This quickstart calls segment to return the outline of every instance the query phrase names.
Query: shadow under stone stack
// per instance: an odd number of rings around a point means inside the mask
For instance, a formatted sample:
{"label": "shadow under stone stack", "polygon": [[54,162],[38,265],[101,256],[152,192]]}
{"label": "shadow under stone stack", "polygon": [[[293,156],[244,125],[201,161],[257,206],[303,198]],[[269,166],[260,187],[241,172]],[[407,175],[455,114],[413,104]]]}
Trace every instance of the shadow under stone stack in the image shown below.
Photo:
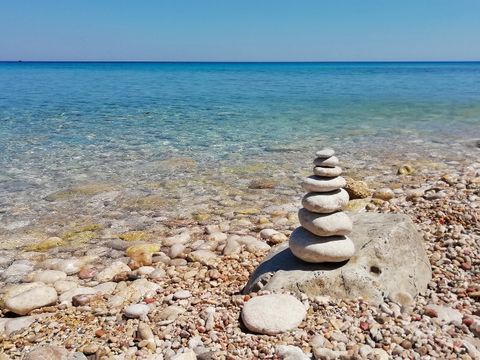
{"label": "shadow under stone stack", "polygon": [[347,236],[352,230],[352,222],[349,217],[342,209],[349,202],[349,195],[343,188],[346,184],[345,178],[341,177],[342,169],[338,166],[339,160],[334,155],[334,151],[329,148],[316,152],[317,157],[314,161],[313,175],[304,179],[302,186],[307,192],[302,201],[303,208],[299,211],[298,215],[301,226],[293,231],[290,238],[289,245],[291,251],[297,258],[310,263],[339,262],[346,261],[355,254],[354,242]]}

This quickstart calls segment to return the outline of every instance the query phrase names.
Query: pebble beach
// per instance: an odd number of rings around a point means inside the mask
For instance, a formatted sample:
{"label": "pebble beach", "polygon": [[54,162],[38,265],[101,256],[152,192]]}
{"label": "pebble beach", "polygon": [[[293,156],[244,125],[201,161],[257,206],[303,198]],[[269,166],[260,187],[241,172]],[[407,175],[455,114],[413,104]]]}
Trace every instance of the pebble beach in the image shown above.
{"label": "pebble beach", "polygon": [[[426,293],[403,304],[387,301],[379,307],[370,305],[361,299],[341,300],[325,297],[301,300],[307,308],[306,319],[293,331],[275,335],[260,335],[247,332],[240,319],[241,309],[249,299],[262,293],[245,295],[241,292],[250,275],[273,245],[287,240],[292,230],[298,226],[296,211],[300,205],[293,194],[291,202],[261,207],[242,207],[232,213],[211,215],[207,218],[181,218],[157,221],[155,232],[151,229],[126,231],[113,238],[108,229],[86,229],[82,232],[95,233],[95,237],[73,248],[62,244],[63,239],[51,237],[30,249],[2,250],[1,255],[3,298],[12,298],[20,304],[9,305],[21,313],[14,316],[10,311],[2,310],[2,349],[4,358],[18,358],[28,350],[42,348],[44,352],[59,347],[51,358],[62,358],[62,351],[76,352],[77,358],[160,359],[283,359],[306,359],[313,354],[319,359],[477,359],[480,321],[478,267],[480,163],[449,161],[435,169],[432,164],[426,167],[414,163],[409,166],[413,173],[402,175],[405,167],[392,168],[367,182],[367,194],[357,194],[361,198],[351,200],[347,207],[350,211],[397,212],[409,214],[423,237],[433,272],[433,278]],[[255,198],[275,192],[273,184],[265,187],[252,188],[248,191]],[[28,288],[36,296],[23,299],[8,295],[17,293]],[[359,171],[356,182],[362,179]]]}
{"label": "pebble beach", "polygon": [[[200,142],[185,148],[163,140],[162,151],[138,146],[130,152],[131,138],[108,145],[124,147],[125,153],[109,153],[109,161],[98,162],[104,150],[87,143],[61,149],[34,136],[24,146],[31,151],[29,156],[19,151],[12,135],[0,161],[7,171],[0,175],[0,212],[0,359],[140,359],[163,360],[218,359],[480,359],[480,252],[480,146],[474,132],[459,131],[433,136],[414,128],[376,131],[358,128],[356,133],[319,131],[317,136],[297,138],[257,138],[253,144],[235,139],[224,148],[206,152]],[[426,291],[414,298],[388,299],[378,306],[362,298],[342,299],[326,296],[308,297],[286,292],[277,294],[264,290],[251,293],[242,292],[250,277],[272,248],[286,242],[299,225],[298,214],[305,191],[300,187],[301,179],[312,174],[312,157],[323,146],[333,147],[340,158],[350,200],[342,209],[348,214],[368,212],[405,214],[410,217],[423,241],[433,275]],[[248,302],[269,294],[275,305],[258,333],[250,330],[258,312],[267,311],[261,301]],[[285,133],[297,134],[288,123]],[[2,120],[12,118],[3,110]],[[287,323],[288,331],[277,331]],[[56,163],[57,150],[63,154]]]}

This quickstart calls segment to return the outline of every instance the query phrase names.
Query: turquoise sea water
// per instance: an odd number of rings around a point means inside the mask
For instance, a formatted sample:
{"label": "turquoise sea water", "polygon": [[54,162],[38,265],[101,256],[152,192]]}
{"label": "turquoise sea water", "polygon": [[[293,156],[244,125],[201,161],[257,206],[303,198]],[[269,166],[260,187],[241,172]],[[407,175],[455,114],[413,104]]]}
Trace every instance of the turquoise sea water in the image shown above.
{"label": "turquoise sea water", "polygon": [[[30,223],[39,213],[52,211],[52,203],[42,201],[48,194],[79,184],[97,182],[120,183],[131,191],[137,191],[147,182],[210,176],[222,181],[221,169],[253,162],[275,164],[276,169],[288,171],[305,163],[318,146],[333,146],[348,158],[377,159],[411,153],[446,155],[454,153],[459,156],[480,137],[480,63],[0,63],[0,223],[10,229],[17,228],[8,224]],[[25,205],[24,220],[11,209]]]}

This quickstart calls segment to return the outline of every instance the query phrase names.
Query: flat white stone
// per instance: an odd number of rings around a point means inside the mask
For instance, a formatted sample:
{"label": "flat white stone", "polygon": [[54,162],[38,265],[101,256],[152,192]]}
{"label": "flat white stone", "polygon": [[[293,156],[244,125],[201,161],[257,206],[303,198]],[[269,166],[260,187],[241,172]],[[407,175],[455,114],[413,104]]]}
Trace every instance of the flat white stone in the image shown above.
{"label": "flat white stone", "polygon": [[67,278],[67,274],[65,272],[57,270],[41,270],[31,274],[30,273],[31,281],[36,282],[41,282],[47,284],[52,284],[59,280],[64,280]]}
{"label": "flat white stone", "polygon": [[173,295],[174,299],[186,299],[191,297],[192,295],[190,291],[186,290],[177,290]]}
{"label": "flat white stone", "polygon": [[316,152],[316,156],[320,158],[328,158],[334,155],[335,153],[336,152],[332,149],[327,148],[320,150]]}
{"label": "flat white stone", "polygon": [[332,156],[328,158],[324,158],[318,157],[316,158],[313,163],[315,166],[328,167],[334,167],[338,165],[339,164],[339,160],[337,157],[333,156]]}
{"label": "flat white stone", "polygon": [[5,302],[5,307],[9,310],[19,315],[26,315],[31,311],[35,309],[50,305],[56,302],[58,297],[56,291],[53,287],[45,286],[38,286],[33,288],[19,294],[15,296],[8,298]]}
{"label": "flat white stone", "polygon": [[56,290],[58,294],[62,294],[74,288],[76,288],[78,287],[78,283],[74,281],[70,280],[57,280],[53,285]]}
{"label": "flat white stone", "polygon": [[97,274],[96,276],[96,280],[100,282],[107,282],[112,280],[114,276],[122,272],[128,272],[132,270],[124,263],[120,261],[116,261],[108,266]]}
{"label": "flat white stone", "polygon": [[124,309],[124,315],[128,318],[145,318],[148,313],[149,313],[150,309],[148,305],[144,304],[133,304]]}
{"label": "flat white stone", "polygon": [[296,328],[303,320],[306,315],[306,308],[301,302],[292,295],[282,294],[269,294],[271,295],[256,296],[249,300],[244,306],[241,313],[242,321],[249,330],[256,333],[273,335],[285,332]]}
{"label": "flat white stone", "polygon": [[317,193],[315,192],[307,193],[302,200],[302,206],[306,209],[312,212],[317,213],[331,213],[342,209],[346,204],[347,206],[349,200],[349,196],[346,190],[342,189],[338,189],[331,192],[327,192]]}
{"label": "flat white stone", "polygon": [[351,239],[345,236],[341,236],[319,237],[311,233],[302,227],[299,227],[292,232],[289,242],[290,249],[296,257],[304,261],[312,263],[333,262],[341,262],[349,259],[355,254],[355,246]]}
{"label": "flat white stone", "polygon": [[93,295],[97,293],[97,292],[94,288],[88,287],[77,287],[70,290],[69,290],[60,295],[59,299],[60,303],[70,305],[72,304],[72,299],[74,296],[81,295]]}
{"label": "flat white stone", "polygon": [[31,324],[35,322],[35,317],[33,316],[23,316],[16,318],[10,319],[6,322],[5,327],[5,335],[9,336],[14,333],[18,331],[24,330],[24,329],[29,327]]}
{"label": "flat white stone", "polygon": [[302,186],[306,191],[311,192],[328,192],[339,189],[346,186],[346,181],[342,176],[332,178],[328,177],[310,176],[303,179]]}
{"label": "flat white stone", "polygon": [[314,175],[326,177],[334,177],[338,176],[342,174],[342,170],[341,168],[337,166],[333,167],[315,166],[313,170]]}
{"label": "flat white stone", "polygon": [[318,236],[348,235],[352,230],[352,222],[348,215],[342,211],[329,214],[322,214],[314,213],[302,208],[298,213],[299,222],[308,231]]}

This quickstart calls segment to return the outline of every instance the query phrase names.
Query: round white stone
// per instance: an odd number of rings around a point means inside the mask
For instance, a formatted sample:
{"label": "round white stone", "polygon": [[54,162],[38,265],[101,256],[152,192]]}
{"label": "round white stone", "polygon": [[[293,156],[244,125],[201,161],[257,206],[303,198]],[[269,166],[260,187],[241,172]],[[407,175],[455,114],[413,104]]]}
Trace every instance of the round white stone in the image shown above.
{"label": "round white stone", "polygon": [[173,295],[174,299],[186,299],[191,297],[192,295],[190,291],[186,290],[177,290]]}
{"label": "round white stone", "polygon": [[309,211],[316,213],[331,213],[342,209],[347,204],[349,200],[349,196],[347,192],[343,189],[339,189],[331,192],[316,193],[316,192],[307,193],[302,200],[302,206]]}
{"label": "round white stone", "polygon": [[308,231],[318,236],[348,235],[352,230],[352,222],[348,215],[342,211],[329,214],[323,214],[313,213],[303,208],[299,210],[298,216],[300,224]]}
{"label": "round white stone", "polygon": [[327,167],[315,166],[313,170],[314,175],[326,177],[335,177],[341,175],[342,171],[342,169],[341,168],[337,166],[333,167]]}
{"label": "round white stone", "polygon": [[300,301],[293,296],[285,294],[272,294],[254,297],[247,302],[244,306],[241,313],[242,321],[249,330],[255,333],[273,335],[285,332],[295,328],[301,323],[306,315],[306,308]]}
{"label": "round white stone", "polygon": [[324,158],[318,157],[316,158],[313,163],[315,166],[330,167],[334,167],[338,165],[339,164],[339,160],[337,157],[333,156],[332,156],[328,158]]}
{"label": "round white stone", "polygon": [[128,318],[145,318],[148,313],[150,310],[149,306],[145,304],[135,304],[128,306],[124,311],[124,315]]}
{"label": "round white stone", "polygon": [[309,192],[328,192],[339,189],[346,186],[346,180],[342,177],[334,177],[334,178],[314,176],[310,176],[303,179],[302,185],[305,190]]}
{"label": "round white stone", "polygon": [[328,158],[334,155],[335,153],[336,152],[332,149],[327,148],[320,150],[316,152],[316,156],[320,158]]}
{"label": "round white stone", "polygon": [[341,262],[349,259],[355,254],[355,247],[351,239],[345,236],[318,237],[301,227],[299,227],[292,232],[289,243],[290,250],[298,258],[304,261],[312,263],[333,262]]}

